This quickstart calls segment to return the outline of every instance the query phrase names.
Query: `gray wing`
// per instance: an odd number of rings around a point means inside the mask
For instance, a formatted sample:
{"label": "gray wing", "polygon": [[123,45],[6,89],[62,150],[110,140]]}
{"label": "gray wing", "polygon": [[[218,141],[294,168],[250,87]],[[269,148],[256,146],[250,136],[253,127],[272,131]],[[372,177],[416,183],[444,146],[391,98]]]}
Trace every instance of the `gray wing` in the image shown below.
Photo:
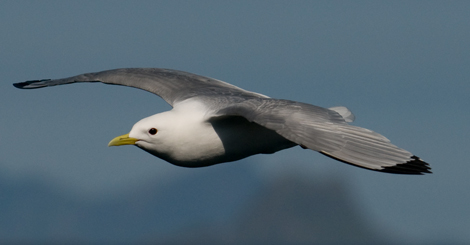
{"label": "gray wing", "polygon": [[298,144],[304,148],[308,148],[340,161],[357,166],[373,170],[392,173],[409,174],[415,174],[430,173],[428,164],[409,152],[394,145],[384,136],[367,129],[347,124],[346,120],[336,111],[294,101],[258,98],[260,99],[250,99],[222,109],[217,112],[215,116],[232,115],[242,116],[251,121],[273,130],[287,139]]}
{"label": "gray wing", "polygon": [[228,83],[214,79],[185,72],[167,69],[149,68],[125,68],[92,73],[83,74],[67,78],[59,79],[34,80],[14,84],[15,87],[23,89],[32,89],[81,82],[101,82],[107,84],[119,85],[133,87],[145,90],[158,95],[171,105],[178,102],[195,96],[208,95],[233,96],[240,96],[248,98],[267,98],[267,96],[244,90]]}

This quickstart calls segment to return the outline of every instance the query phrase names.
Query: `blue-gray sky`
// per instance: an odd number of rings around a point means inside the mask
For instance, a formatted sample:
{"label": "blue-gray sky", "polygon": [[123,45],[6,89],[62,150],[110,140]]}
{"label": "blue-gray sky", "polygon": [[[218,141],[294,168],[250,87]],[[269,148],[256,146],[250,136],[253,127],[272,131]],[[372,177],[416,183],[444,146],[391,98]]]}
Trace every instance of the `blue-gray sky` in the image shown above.
{"label": "blue-gray sky", "polygon": [[16,89],[10,84],[32,79],[59,78],[90,72],[126,67],[156,67],[177,69],[216,78],[272,97],[295,100],[326,107],[342,105],[351,109],[357,118],[354,124],[377,131],[430,163],[435,174],[424,176],[403,176],[383,174],[352,167],[327,158],[311,151],[292,149],[272,155],[257,155],[251,159],[260,163],[252,168],[262,176],[273,175],[280,171],[294,171],[314,177],[329,174],[339,174],[353,184],[354,192],[368,214],[383,221],[412,241],[453,238],[463,242],[470,242],[470,213],[468,209],[470,202],[469,128],[470,78],[470,2],[465,1],[216,1],[0,1],[0,135],[0,172],[11,179],[42,178],[63,189],[84,196],[97,196],[133,188],[146,179],[172,179],[183,178],[198,170],[175,167],[134,147],[105,147],[109,140],[128,131],[141,118],[169,109],[163,100],[149,93],[129,88],[96,84],[82,84],[27,91]]}

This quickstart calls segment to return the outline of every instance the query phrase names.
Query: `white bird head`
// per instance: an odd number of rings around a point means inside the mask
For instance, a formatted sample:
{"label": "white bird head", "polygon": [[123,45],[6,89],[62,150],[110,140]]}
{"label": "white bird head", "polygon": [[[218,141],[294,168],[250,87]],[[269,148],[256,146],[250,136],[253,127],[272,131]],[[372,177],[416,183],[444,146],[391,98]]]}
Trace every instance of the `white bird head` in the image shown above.
{"label": "white bird head", "polygon": [[172,134],[177,126],[175,124],[170,112],[163,112],[143,119],[139,121],[134,125],[129,133],[115,138],[109,142],[108,146],[134,145],[156,156],[166,160],[176,146]]}

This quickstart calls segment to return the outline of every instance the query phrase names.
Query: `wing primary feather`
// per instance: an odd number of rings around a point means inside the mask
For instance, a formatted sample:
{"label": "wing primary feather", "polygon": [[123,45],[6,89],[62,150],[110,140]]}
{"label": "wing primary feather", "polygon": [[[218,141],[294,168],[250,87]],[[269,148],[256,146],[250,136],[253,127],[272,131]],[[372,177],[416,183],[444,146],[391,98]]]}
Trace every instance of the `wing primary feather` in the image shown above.
{"label": "wing primary feather", "polygon": [[41,80],[32,80],[23,82],[15,83],[13,85],[14,87],[22,89],[34,89],[49,86],[44,83],[51,80],[52,79],[43,79]]}
{"label": "wing primary feather", "polygon": [[385,167],[381,170],[380,171],[389,173],[408,174],[417,174],[432,173],[428,163],[425,162],[418,157],[416,156],[412,156],[410,161],[406,162],[407,163],[398,164],[394,166]]}
{"label": "wing primary feather", "polygon": [[320,153],[326,156],[341,162],[358,167],[375,171],[397,174],[422,175],[425,173],[432,173],[430,170],[429,164],[423,161],[417,156],[412,156],[410,161],[405,163],[397,164],[393,166],[383,167],[380,169],[373,169],[369,168],[359,165],[353,163],[336,157],[324,151],[320,151]]}

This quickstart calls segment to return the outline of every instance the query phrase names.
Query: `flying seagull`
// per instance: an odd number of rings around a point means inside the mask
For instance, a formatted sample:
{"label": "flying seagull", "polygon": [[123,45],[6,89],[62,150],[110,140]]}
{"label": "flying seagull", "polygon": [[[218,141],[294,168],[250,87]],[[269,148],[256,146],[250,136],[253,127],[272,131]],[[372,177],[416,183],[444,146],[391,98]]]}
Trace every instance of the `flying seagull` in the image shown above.
{"label": "flying seagull", "polygon": [[300,102],[273,98],[257,93],[245,90],[220,80],[176,70],[152,68],[127,68],[88,73],[61,79],[35,80],[12,84],[17,88],[30,89],[81,82],[101,82],[107,84],[127,86],[146,90],[159,96],[173,107],[172,110],[156,114],[141,120],[134,125],[129,133],[115,138],[109,142],[109,146],[135,145],[151,154],[178,166],[189,167],[201,167],[226,162],[235,161],[256,154],[269,154],[296,146],[317,151],[324,155],[351,165],[382,172],[402,174],[416,174],[431,173],[429,164],[411,153],[392,144],[386,137],[365,128],[349,125],[356,117],[345,107],[324,108]]}

